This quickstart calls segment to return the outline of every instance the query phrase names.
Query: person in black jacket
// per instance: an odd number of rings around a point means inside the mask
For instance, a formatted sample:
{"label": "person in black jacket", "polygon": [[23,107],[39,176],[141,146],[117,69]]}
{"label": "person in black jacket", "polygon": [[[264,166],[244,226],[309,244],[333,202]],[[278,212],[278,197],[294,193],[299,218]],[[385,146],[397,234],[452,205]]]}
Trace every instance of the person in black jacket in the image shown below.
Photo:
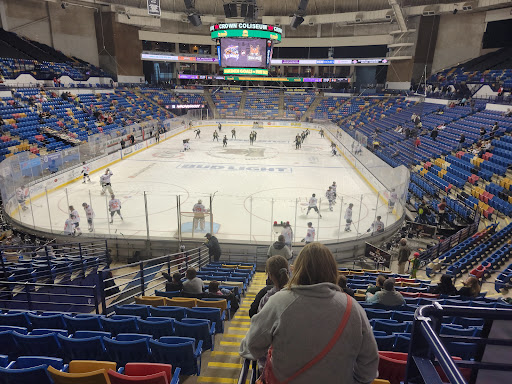
{"label": "person in black jacket", "polygon": [[258,313],[258,310],[261,299],[265,296],[268,291],[273,288],[274,285],[270,279],[267,279],[266,283],[267,285],[259,291],[250,307],[249,312],[249,317],[253,317],[254,315]]}
{"label": "person in black jacket", "polygon": [[479,280],[475,277],[474,276],[470,276],[463,283],[464,286],[458,290],[458,294],[465,297],[475,297],[479,296],[481,287],[480,286]]}
{"label": "person in black jacket", "polygon": [[348,294],[349,296],[354,297],[354,290],[351,288],[347,286],[347,278],[345,275],[341,274],[340,273],[338,280],[338,284],[342,290],[344,292]]}
{"label": "person in black jacket", "polygon": [[434,286],[430,288],[430,293],[436,294],[449,295],[457,295],[457,290],[453,283],[451,276],[447,275],[448,274],[443,274],[440,279],[440,281],[437,286]]}
{"label": "person in black jacket", "polygon": [[172,275],[172,277],[167,273],[162,271],[162,275],[168,280],[166,283],[166,291],[182,291],[183,287],[183,284],[181,280],[181,274],[177,272]]}
{"label": "person in black jacket", "polygon": [[204,236],[208,239],[205,243],[206,247],[208,247],[209,251],[209,255],[215,262],[219,261],[219,260],[221,256],[221,249],[218,241],[217,238],[210,233],[208,233]]}

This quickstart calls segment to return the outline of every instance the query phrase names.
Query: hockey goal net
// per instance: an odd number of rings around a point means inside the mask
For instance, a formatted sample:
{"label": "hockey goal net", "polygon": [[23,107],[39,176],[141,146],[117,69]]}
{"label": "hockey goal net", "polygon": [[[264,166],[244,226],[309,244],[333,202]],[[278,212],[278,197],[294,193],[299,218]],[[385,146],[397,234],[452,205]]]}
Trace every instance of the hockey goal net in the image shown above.
{"label": "hockey goal net", "polygon": [[181,211],[180,214],[180,225],[181,233],[182,237],[204,237],[208,233],[213,233],[214,223],[213,219],[213,215],[209,211],[204,213],[189,212],[185,212]]}

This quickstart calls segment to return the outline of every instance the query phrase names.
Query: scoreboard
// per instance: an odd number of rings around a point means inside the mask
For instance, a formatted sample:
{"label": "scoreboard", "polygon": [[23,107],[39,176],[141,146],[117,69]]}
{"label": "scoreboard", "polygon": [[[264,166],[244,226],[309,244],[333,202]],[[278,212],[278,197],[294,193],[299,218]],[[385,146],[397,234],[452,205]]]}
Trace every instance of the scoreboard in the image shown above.
{"label": "scoreboard", "polygon": [[225,75],[256,75],[267,76],[272,57],[273,46],[281,41],[282,29],[273,25],[250,23],[226,23],[222,24],[216,24],[210,27],[211,37],[217,44],[217,52],[219,64]]}

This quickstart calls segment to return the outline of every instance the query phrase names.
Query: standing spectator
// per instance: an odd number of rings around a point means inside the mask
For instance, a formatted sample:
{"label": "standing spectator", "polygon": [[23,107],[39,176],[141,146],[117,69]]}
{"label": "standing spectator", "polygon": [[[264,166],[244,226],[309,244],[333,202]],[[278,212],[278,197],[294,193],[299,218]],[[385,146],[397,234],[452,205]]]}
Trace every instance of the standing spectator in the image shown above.
{"label": "standing spectator", "polygon": [[415,252],[412,259],[410,260],[411,262],[411,271],[410,278],[416,278],[417,272],[420,266],[419,252]]}
{"label": "standing spectator", "polygon": [[465,136],[463,133],[460,135],[459,142],[457,150],[459,151],[463,149],[465,141]]}
{"label": "standing spectator", "polygon": [[273,244],[269,246],[269,248],[267,252],[267,257],[271,257],[276,255],[280,255],[282,256],[287,260],[291,260],[292,256],[291,252],[287,245],[285,243],[285,238],[282,234],[278,236],[278,241],[274,242]]}
{"label": "standing spectator", "polygon": [[393,278],[389,278],[384,281],[383,285],[383,289],[375,294],[367,293],[366,301],[370,303],[376,303],[387,306],[399,306],[405,304],[405,300],[401,294],[395,290],[395,282]]}
{"label": "standing spectator", "polygon": [[475,105],[476,103],[474,99],[472,98],[470,98],[470,102],[471,112],[474,113],[475,109]]}
{"label": "standing spectator", "polygon": [[485,127],[481,126],[483,127],[480,127],[480,131],[479,132],[480,136],[480,140],[482,140],[484,137],[486,133],[486,131]]}
{"label": "standing spectator", "polygon": [[405,270],[405,266],[409,259],[411,252],[411,250],[407,243],[407,240],[403,237],[400,241],[399,245],[398,258],[398,274],[404,274]]}
{"label": "standing spectator", "polygon": [[198,277],[197,276],[197,271],[193,268],[188,268],[186,272],[186,280],[183,284],[183,291],[184,293],[195,294],[199,294],[203,293],[203,281]]}
{"label": "standing spectator", "polygon": [[209,251],[209,256],[216,262],[220,260],[221,254],[221,249],[217,238],[210,233],[208,233],[204,236],[208,239],[205,242],[206,247],[208,247]]}
{"label": "standing spectator", "polygon": [[275,255],[267,259],[266,266],[266,272],[269,278],[272,282],[273,286],[265,295],[261,300],[258,307],[258,312],[260,312],[269,299],[273,295],[285,287],[289,280],[289,265],[287,260],[283,256],[279,255]]}
{"label": "standing spectator", "polygon": [[[371,383],[377,375],[378,363],[378,349],[369,322],[363,309],[351,298],[342,292],[338,285],[338,276],[337,265],[331,253],[324,245],[315,242],[305,246],[297,258],[293,275],[286,287],[272,297],[257,315],[252,318],[250,328],[240,347],[240,355],[256,359],[268,356],[263,378],[267,383],[289,381],[295,384],[312,383],[330,383],[335,378],[343,378],[342,382],[359,383]],[[321,359],[306,370],[300,369],[317,356]]]}
{"label": "standing spectator", "polygon": [[301,241],[304,242],[307,244],[308,244],[314,241],[315,237],[315,230],[313,226],[312,227],[312,222],[308,222],[307,225],[308,226],[307,231],[306,237]]}
{"label": "standing spectator", "polygon": [[477,297],[480,293],[481,288],[479,282],[477,278],[473,276],[469,276],[463,283],[463,287],[458,290],[458,294],[465,297],[473,297],[471,298]]}
{"label": "standing spectator", "polygon": [[439,133],[438,127],[434,127],[434,128],[431,133],[430,136],[434,142],[435,140],[436,142],[437,137]]}
{"label": "standing spectator", "polygon": [[439,217],[438,224],[440,226],[444,223],[446,214],[446,208],[447,206],[445,198],[442,198],[441,202],[438,206]]}
{"label": "standing spectator", "polygon": [[160,137],[160,133],[157,129],[155,136],[156,143],[159,143]]}

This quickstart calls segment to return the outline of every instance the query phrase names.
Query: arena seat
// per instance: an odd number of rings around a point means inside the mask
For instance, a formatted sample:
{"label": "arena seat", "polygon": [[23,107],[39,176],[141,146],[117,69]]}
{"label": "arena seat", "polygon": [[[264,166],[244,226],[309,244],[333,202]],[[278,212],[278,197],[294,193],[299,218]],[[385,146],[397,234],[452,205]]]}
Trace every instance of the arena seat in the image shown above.
{"label": "arena seat", "polygon": [[149,344],[152,352],[152,361],[158,363],[165,363],[170,364],[174,367],[180,367],[182,375],[200,375],[201,363],[202,343],[201,339],[198,343],[196,348],[195,345],[195,339],[184,337],[163,337],[158,340],[160,341],[149,340]]}
{"label": "arena seat", "polygon": [[104,341],[108,356],[109,356],[110,360],[117,362],[120,366],[124,366],[126,363],[133,362],[151,362],[151,351],[149,347],[148,338],[143,337],[138,340],[126,341],[121,341],[105,338]]}

